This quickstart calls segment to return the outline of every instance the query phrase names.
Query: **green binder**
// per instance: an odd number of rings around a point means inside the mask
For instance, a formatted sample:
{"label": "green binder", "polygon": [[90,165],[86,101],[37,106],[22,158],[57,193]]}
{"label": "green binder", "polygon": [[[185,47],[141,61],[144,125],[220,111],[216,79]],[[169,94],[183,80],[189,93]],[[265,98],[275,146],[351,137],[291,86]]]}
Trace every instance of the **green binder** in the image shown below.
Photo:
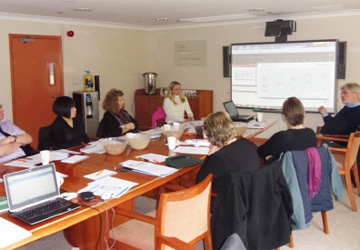
{"label": "green binder", "polygon": [[203,161],[200,159],[193,156],[187,155],[176,155],[178,156],[174,156],[166,158],[166,163],[171,167],[179,169],[191,166],[202,163]]}
{"label": "green binder", "polygon": [[0,213],[4,211],[7,211],[8,209],[8,205],[7,198],[5,196],[1,196],[0,199]]}

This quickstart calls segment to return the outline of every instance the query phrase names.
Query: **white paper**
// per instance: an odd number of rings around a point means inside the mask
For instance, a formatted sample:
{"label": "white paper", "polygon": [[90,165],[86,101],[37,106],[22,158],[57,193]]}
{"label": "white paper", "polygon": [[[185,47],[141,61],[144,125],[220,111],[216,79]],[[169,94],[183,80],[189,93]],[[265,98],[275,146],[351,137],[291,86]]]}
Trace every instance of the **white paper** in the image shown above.
{"label": "white paper", "polygon": [[71,154],[75,154],[76,155],[81,154],[81,152],[74,151],[66,149],[60,149],[56,151],[59,152]]}
{"label": "white paper", "polygon": [[198,139],[187,139],[186,141],[185,139],[185,144],[188,145],[192,145],[196,147],[200,147],[201,146],[206,147],[210,147],[211,144],[210,143],[208,140]]}
{"label": "white paper", "polygon": [[190,147],[179,146],[181,147],[177,147],[173,152],[185,154],[192,154],[203,155],[207,155],[210,149],[207,147]]}
{"label": "white paper", "polygon": [[103,145],[102,146],[101,142],[97,141],[95,142],[91,142],[90,145],[80,149],[81,152],[90,154],[93,153],[99,153],[97,154],[105,153],[105,151]]}
{"label": "white paper", "polygon": [[265,121],[261,122],[256,122],[254,119],[252,122],[251,120],[248,124],[247,128],[263,129],[266,125],[266,122]]}
{"label": "white paper", "polygon": [[146,162],[132,160],[128,160],[119,164],[123,165],[122,166],[133,169],[134,171],[145,174],[157,176],[162,177],[164,177],[171,174],[179,170],[177,169],[157,164],[150,163]]}
{"label": "white paper", "polygon": [[0,218],[0,239],[1,237],[0,244],[0,248],[3,248],[31,236],[33,234],[29,231],[28,231],[21,227],[3,218]]}
{"label": "white paper", "polygon": [[160,163],[165,161],[169,156],[162,155],[158,154],[149,153],[147,154],[136,156],[147,160],[150,162],[155,163],[157,162]]}
{"label": "white paper", "polygon": [[96,180],[102,178],[106,176],[116,175],[118,173],[115,171],[113,171],[105,169],[104,170],[98,171],[94,173],[86,175],[84,177],[89,179]]}
{"label": "white paper", "polygon": [[61,162],[66,163],[68,163],[73,164],[84,160],[88,158],[89,158],[89,156],[83,155],[75,155],[73,156],[72,156],[68,158],[61,161]]}
{"label": "white paper", "polygon": [[104,177],[99,179],[92,182],[88,183],[88,186],[78,191],[78,193],[89,191],[93,192],[96,195],[100,196],[104,194],[105,192],[110,191],[114,192],[114,197],[117,198],[124,194],[133,187],[139,184],[137,183],[125,180],[118,178],[107,176]]}
{"label": "white paper", "polygon": [[8,166],[20,167],[29,168],[33,167],[37,164],[41,162],[41,159],[40,161],[36,160],[22,158],[20,159],[19,159],[9,162],[3,165]]}
{"label": "white paper", "polygon": [[141,134],[144,134],[150,136],[150,138],[158,138],[162,135],[162,131],[160,129],[156,128],[157,129],[149,129],[151,130],[141,132]]}

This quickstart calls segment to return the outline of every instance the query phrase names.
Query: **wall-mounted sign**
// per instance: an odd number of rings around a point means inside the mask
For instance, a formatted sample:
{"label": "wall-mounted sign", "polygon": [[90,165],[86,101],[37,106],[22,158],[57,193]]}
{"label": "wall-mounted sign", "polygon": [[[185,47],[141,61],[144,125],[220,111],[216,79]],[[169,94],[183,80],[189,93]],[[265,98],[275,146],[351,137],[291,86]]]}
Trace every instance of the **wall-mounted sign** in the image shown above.
{"label": "wall-mounted sign", "polygon": [[207,65],[207,41],[203,40],[196,40],[194,41],[176,41],[175,44],[175,64],[179,66],[188,65]]}

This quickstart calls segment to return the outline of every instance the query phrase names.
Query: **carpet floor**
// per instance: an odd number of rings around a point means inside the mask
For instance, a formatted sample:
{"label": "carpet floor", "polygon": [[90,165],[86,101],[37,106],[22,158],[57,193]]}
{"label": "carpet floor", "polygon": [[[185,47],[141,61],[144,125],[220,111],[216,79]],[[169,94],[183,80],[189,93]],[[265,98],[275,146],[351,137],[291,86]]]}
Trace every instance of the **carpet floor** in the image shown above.
{"label": "carpet floor", "polygon": [[[295,250],[307,250],[311,249],[318,250],[356,250],[360,249],[360,212],[353,212],[350,207],[350,203],[345,188],[343,201],[334,201],[335,208],[327,213],[330,234],[326,235],[323,231],[323,227],[321,215],[320,213],[314,215],[309,228],[304,230],[293,231],[293,235]],[[32,243],[18,249],[21,250],[46,250],[50,249],[57,250],[76,250],[79,248],[74,248],[68,244],[61,231],[60,232]],[[136,210],[139,212],[145,213],[154,209],[155,205],[155,201],[145,197],[138,197],[136,200]],[[358,210],[360,210],[360,197],[356,195]],[[198,249],[202,250],[203,246],[201,242],[195,245]],[[281,250],[290,249],[288,246],[282,246]]]}

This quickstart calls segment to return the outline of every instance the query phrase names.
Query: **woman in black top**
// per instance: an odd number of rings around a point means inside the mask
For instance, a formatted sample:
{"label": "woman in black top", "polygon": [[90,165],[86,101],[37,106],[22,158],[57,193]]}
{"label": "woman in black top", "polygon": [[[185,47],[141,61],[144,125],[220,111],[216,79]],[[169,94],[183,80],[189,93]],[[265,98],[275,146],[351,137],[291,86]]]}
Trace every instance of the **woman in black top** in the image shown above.
{"label": "woman in black top", "polygon": [[103,118],[100,123],[98,129],[96,136],[102,138],[111,137],[115,137],[123,135],[129,132],[137,132],[138,125],[135,119],[129,115],[129,114],[124,108],[125,104],[122,90],[117,90],[114,88],[107,93],[105,98],[103,102],[103,107],[105,111]]}
{"label": "woman in black top", "polygon": [[67,96],[63,96],[56,99],[53,105],[53,111],[58,115],[54,122],[52,123],[51,128],[52,136],[56,147],[61,148],[67,148],[76,146],[84,144],[89,142],[89,139],[86,133],[81,119],[77,114],[75,106],[73,99]]}
{"label": "woman in black top", "polygon": [[240,172],[246,170],[254,170],[259,168],[260,164],[260,160],[256,150],[258,149],[255,144],[244,138],[236,139],[234,125],[229,116],[223,112],[219,112],[208,115],[204,122],[204,132],[208,138],[210,143],[211,143],[210,150],[197,176],[197,182],[201,182],[208,174],[213,173],[213,182],[215,186],[218,177],[230,173]]}
{"label": "woman in black top", "polygon": [[282,114],[283,119],[287,122],[288,130],[279,132],[275,134],[265,143],[258,148],[258,153],[260,157],[268,161],[281,158],[281,155],[287,151],[298,150],[304,150],[309,147],[317,147],[317,141],[316,136],[313,130],[304,126],[304,121],[305,111],[303,105],[299,99],[295,97],[290,97],[283,103]]}

